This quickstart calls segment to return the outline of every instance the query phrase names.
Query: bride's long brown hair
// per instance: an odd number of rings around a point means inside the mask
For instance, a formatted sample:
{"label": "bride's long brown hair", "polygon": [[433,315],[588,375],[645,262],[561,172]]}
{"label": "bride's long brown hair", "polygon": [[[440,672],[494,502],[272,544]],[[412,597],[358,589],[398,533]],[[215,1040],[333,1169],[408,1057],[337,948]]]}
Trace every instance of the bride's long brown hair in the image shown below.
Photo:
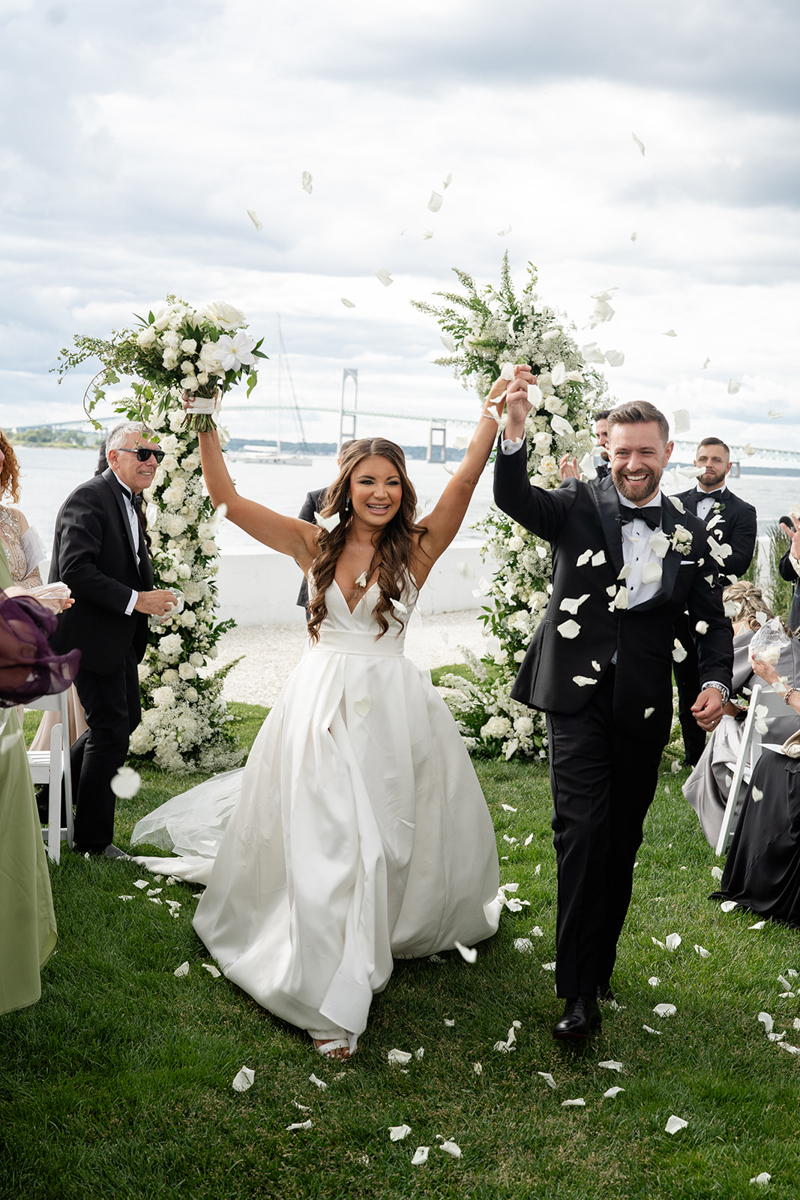
{"label": "bride's long brown hair", "polygon": [[392,463],[401,481],[402,497],[398,511],[380,532],[366,576],[369,581],[377,566],[380,596],[374,610],[374,616],[380,631],[376,636],[382,637],[389,628],[388,615],[402,625],[394,613],[391,601],[401,599],[412,555],[417,549],[414,539],[427,533],[426,527],[416,523],[417,495],[406,471],[403,449],[393,442],[382,438],[353,440],[342,452],[339,475],[333,484],[326,489],[324,506],[321,515],[328,518],[338,513],[340,523],[329,531],[320,527],[316,554],[312,566],[314,589],[309,604],[309,635],[314,642],[318,641],[320,627],[327,615],[326,592],[334,579],[336,567],[353,519],[350,497],[350,480],[357,467],[364,459],[374,455],[383,457]]}

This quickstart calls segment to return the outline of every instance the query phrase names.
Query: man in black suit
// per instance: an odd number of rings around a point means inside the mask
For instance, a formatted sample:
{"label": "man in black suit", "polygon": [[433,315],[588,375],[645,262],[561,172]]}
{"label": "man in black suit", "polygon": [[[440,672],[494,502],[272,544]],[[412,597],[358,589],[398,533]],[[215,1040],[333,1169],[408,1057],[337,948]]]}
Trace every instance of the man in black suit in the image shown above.
{"label": "man in black suit", "polygon": [[798,584],[800,577],[800,522],[797,517],[792,515],[781,518],[781,527],[790,539],[790,546],[779,561],[779,573],[784,580],[793,584],[793,591],[788,620],[788,628],[795,633],[800,627],[800,588]]}
{"label": "man in black suit", "polygon": [[697,721],[710,730],[718,725],[731,683],[732,627],[724,615],[720,589],[708,565],[705,529],[693,516],[683,517],[660,493],[660,478],[672,451],[667,422],[659,410],[645,402],[621,405],[608,416],[611,477],[590,485],[570,477],[553,492],[532,486],[528,480],[524,420],[531,407],[526,392],[534,377],[523,366],[507,392],[508,421],[495,467],[495,500],[499,507],[525,528],[551,543],[553,558],[552,595],[512,690],[512,697],[547,714],[554,815],[552,821],[558,869],[556,988],[567,1004],[553,1032],[558,1039],[583,1039],[601,1024],[597,1000],[609,995],[617,943],[630,901],[635,857],[642,838],[643,821],[655,792],[660,758],[671,728],[673,621],[687,606],[694,620],[706,623],[699,653],[703,686],[693,707]]}
{"label": "man in black suit", "polygon": [[[607,478],[610,474],[608,447],[608,419],[611,410],[603,410],[595,414],[594,421],[596,443],[600,450],[600,461],[597,466],[595,478],[599,481]],[[564,454],[559,462],[559,470],[562,481],[567,478],[581,478],[581,473],[576,459]]]}
{"label": "man in black suit", "polygon": [[72,775],[76,796],[75,849],[112,858],[125,857],[113,844],[115,797],[109,785],[127,755],[129,738],[141,717],[138,670],[147,643],[148,615],[164,615],[177,600],[171,591],[153,590],[153,573],[139,514],[142,491],[151,484],[162,453],[151,439],[151,431],[139,424],[126,423],[111,431],[106,446],[109,468],[73,490],[57,516],[49,580],[60,580],[69,585],[76,604],[61,615],[51,644],[58,654],[77,648],[83,653],[75,683],[89,729],[72,747]]}
{"label": "man in black suit", "polygon": [[[702,470],[695,487],[677,495],[677,499],[687,511],[695,515],[703,522],[713,546],[714,541],[720,549],[714,551],[719,569],[726,576],[739,577],[747,571],[753,556],[757,533],[757,516],[756,509],[729,490],[726,481],[731,465],[729,446],[716,437],[706,437],[699,444],[693,465]],[[693,718],[691,708],[700,684],[697,648],[692,624],[684,613],[676,621],[675,636],[686,651],[686,659],[675,663],[674,670],[678,692],[678,714],[683,736],[686,765],[695,766],[705,747],[705,734]],[[730,553],[723,549],[730,546]]]}
{"label": "man in black suit", "polygon": [[[305,500],[298,515],[299,519],[311,524],[315,524],[315,514],[321,511],[324,506],[327,487],[308,492]],[[308,609],[308,586],[307,579],[303,578],[297,601],[297,605]],[[352,443],[353,439],[342,442],[337,458],[337,466],[341,465],[341,454]]]}

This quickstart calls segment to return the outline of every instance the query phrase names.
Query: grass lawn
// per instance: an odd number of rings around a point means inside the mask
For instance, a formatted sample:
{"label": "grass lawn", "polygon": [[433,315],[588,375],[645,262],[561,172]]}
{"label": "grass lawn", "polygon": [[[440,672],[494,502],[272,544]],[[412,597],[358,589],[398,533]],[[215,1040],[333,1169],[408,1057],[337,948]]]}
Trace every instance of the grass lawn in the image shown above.
{"label": "grass lawn", "polygon": [[[370,1024],[352,1063],[332,1063],[315,1055],[306,1036],[270,1016],[233,985],[201,969],[209,960],[191,925],[195,886],[150,882],[182,905],[177,920],[133,885],[144,874],[134,863],[85,860],[66,851],[52,876],[60,939],[58,952],[43,972],[41,1002],[0,1019],[0,1196],[5,1200],[185,1197],[194,1200],[282,1197],[473,1197],[485,1200],[749,1197],[761,1191],[749,1179],[769,1171],[768,1196],[794,1197],[800,1177],[798,1101],[800,1060],[768,1040],[757,1013],[768,1011],[789,1044],[800,1044],[800,1000],[785,996],[777,975],[800,968],[798,932],[768,923],[756,932],[754,916],[711,903],[713,857],[666,758],[662,785],[646,825],[634,896],[614,980],[621,1008],[604,1010],[602,1032],[581,1052],[554,1043],[550,1028],[561,1012],[546,965],[555,959],[555,867],[549,827],[550,790],[544,765],[495,762],[476,764],[497,829],[502,882],[517,882],[522,911],[504,911],[499,932],[469,965],[455,952],[430,960],[398,962],[386,992],[374,999]],[[135,820],[188,783],[145,767],[140,795],[118,803],[116,844],[126,847]],[[251,743],[265,710],[234,704],[241,739]],[[404,1070],[386,1061],[394,1048],[425,1051]],[[256,1071],[253,1088],[238,1094],[230,1084],[243,1064]],[[521,1022],[513,1053],[494,1051],[514,1020]],[[437,1148],[437,1137],[454,1140],[464,1152],[459,1160]],[[652,943],[676,931],[683,941],[672,954]],[[674,1137],[664,1131],[672,1113],[689,1121]],[[658,1018],[652,1010],[660,1001],[675,1004],[678,1015]],[[419,1145],[432,1146],[427,1164],[410,1165]],[[393,1143],[388,1127],[409,1124],[409,1137]],[[522,954],[513,943],[529,936],[534,952]],[[622,1073],[600,1067],[604,1059],[622,1062]],[[287,1131],[287,1125],[311,1119],[310,1130]],[[186,978],[172,973],[184,960],[191,964]],[[308,1079],[313,1072],[328,1085],[323,1091]],[[602,1094],[614,1085],[625,1089],[612,1099]],[[561,1107],[564,1100],[579,1098],[586,1106]],[[554,1090],[538,1072],[552,1074]]]}

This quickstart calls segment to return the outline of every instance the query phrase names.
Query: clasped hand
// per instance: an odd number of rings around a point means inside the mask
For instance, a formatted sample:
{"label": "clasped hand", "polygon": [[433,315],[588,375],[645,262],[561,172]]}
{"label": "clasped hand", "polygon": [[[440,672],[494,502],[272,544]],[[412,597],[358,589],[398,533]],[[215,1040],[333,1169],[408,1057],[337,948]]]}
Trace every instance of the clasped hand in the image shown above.
{"label": "clasped hand", "polygon": [[523,364],[515,366],[515,378],[510,383],[501,377],[493,384],[488,397],[489,401],[497,401],[505,395],[507,418],[505,437],[510,440],[517,441],[524,435],[526,417],[533,407],[528,398],[527,392],[528,386],[537,383],[537,377],[533,375],[529,366]]}
{"label": "clasped hand", "polygon": [[155,616],[166,616],[177,604],[177,598],[173,592],[168,590],[154,590],[146,592],[140,592],[134,607],[136,611]]}
{"label": "clasped hand", "polygon": [[723,714],[722,696],[718,689],[711,686],[701,691],[691,709],[699,727],[706,732],[712,732],[719,723]]}

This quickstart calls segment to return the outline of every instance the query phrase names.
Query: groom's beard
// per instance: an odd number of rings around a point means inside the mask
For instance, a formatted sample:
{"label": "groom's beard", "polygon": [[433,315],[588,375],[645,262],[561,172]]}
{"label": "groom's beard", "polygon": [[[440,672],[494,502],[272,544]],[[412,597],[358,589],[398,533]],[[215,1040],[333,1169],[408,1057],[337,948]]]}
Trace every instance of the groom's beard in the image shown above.
{"label": "groom's beard", "polygon": [[[656,471],[650,468],[644,467],[634,472],[628,472],[626,468],[615,470],[612,466],[612,481],[622,497],[635,503],[640,503],[649,499],[655,495],[659,488],[663,470]],[[629,485],[624,477],[625,473],[638,476],[645,475],[647,479],[635,487]]]}

